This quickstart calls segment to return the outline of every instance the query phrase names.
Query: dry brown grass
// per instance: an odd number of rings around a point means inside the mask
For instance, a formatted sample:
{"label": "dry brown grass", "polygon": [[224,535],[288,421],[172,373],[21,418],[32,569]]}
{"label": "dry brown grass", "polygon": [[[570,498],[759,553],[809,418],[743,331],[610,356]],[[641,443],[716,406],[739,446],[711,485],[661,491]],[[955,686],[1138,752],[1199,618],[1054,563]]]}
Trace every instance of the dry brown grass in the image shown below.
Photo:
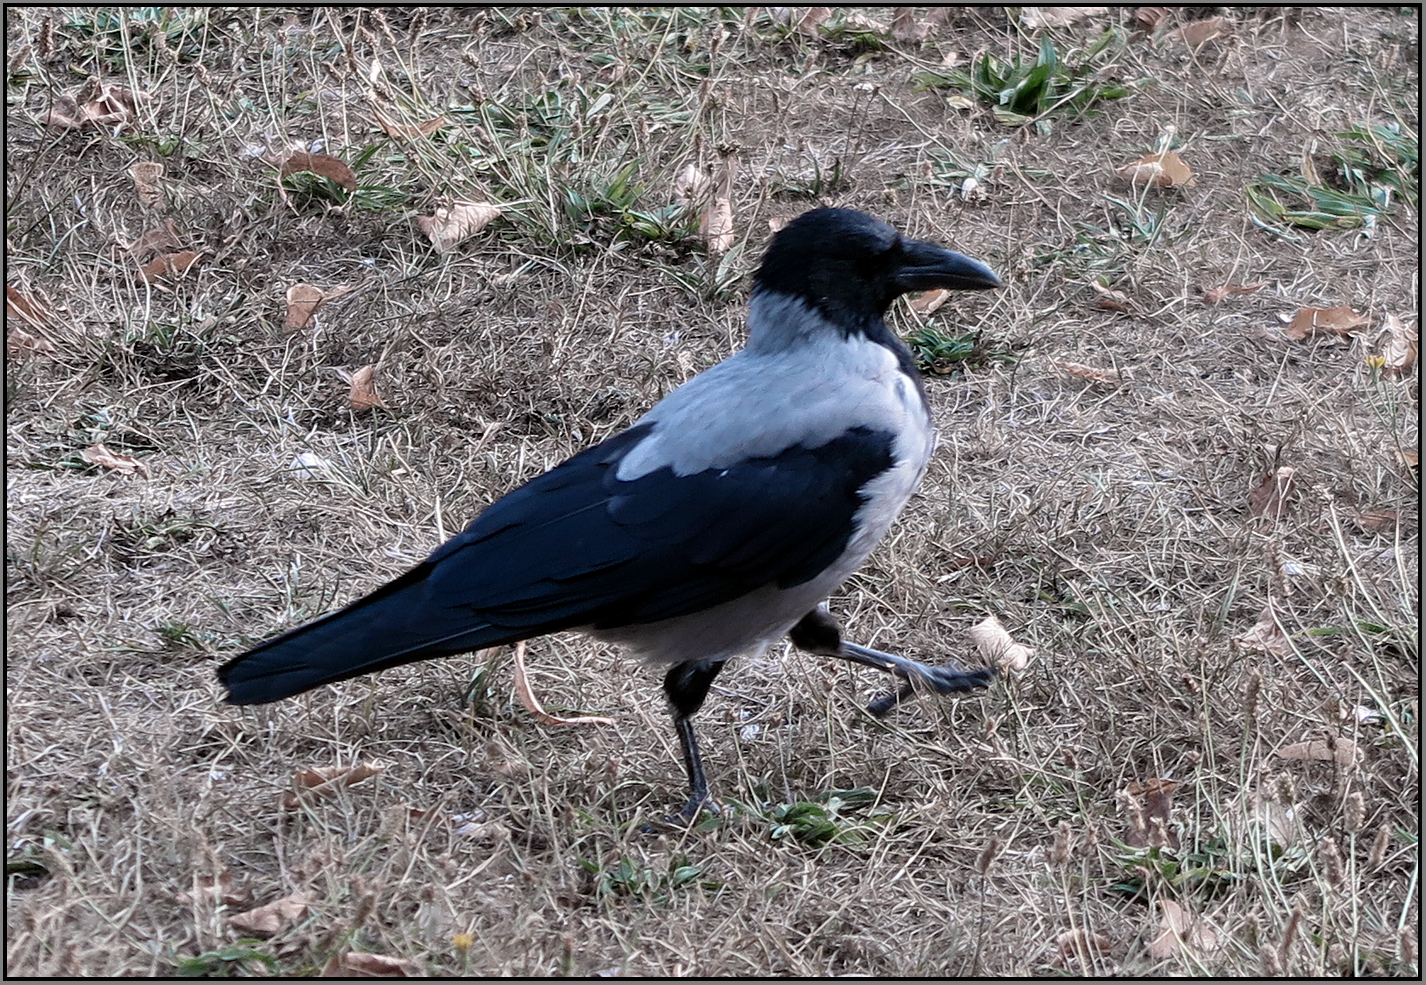
{"label": "dry brown grass", "polygon": [[[767,14],[719,23],[714,8],[655,13],[198,11],[170,7],[161,22],[92,9],[19,8],[7,17],[7,280],[53,313],[38,329],[58,353],[10,359],[7,374],[7,938],[10,974],[101,977],[215,970],[311,974],[353,950],[411,960],[428,973],[627,975],[1418,974],[1418,479],[1396,453],[1418,447],[1418,377],[1385,378],[1366,362],[1384,314],[1417,322],[1419,231],[1414,202],[1399,201],[1373,232],[1265,233],[1245,211],[1244,186],[1261,172],[1291,173],[1353,123],[1418,125],[1418,21],[1366,8],[1233,14],[1231,35],[1198,51],[1140,36],[1116,48],[1114,73],[1137,90],[1090,119],[1014,131],[909,82],[949,53],[1034,51],[995,7],[958,14],[921,45],[783,35]],[[746,281],[773,219],[824,203],[863,208],[987,260],[1010,284],[998,295],[957,298],[935,322],[977,330],[991,358],[929,382],[944,440],[919,500],[834,606],[858,641],[930,659],[971,656],[966,628],[992,612],[1040,654],[1028,670],[962,701],[921,700],[879,723],[859,710],[887,681],[790,651],[743,663],[721,678],[700,726],[725,817],[692,832],[640,833],[682,799],[683,778],[653,672],[576,637],[537,641],[530,662],[546,705],[615,716],[614,728],[550,730],[514,706],[505,658],[419,664],[253,710],[222,706],[212,668],[245,645],[323,612],[399,573],[502,492],[628,423],[662,394],[738,346]],[[596,193],[632,163],[636,210],[665,206],[682,166],[738,144],[738,243],[724,270],[678,237],[618,242],[616,218],[570,219],[564,192]],[[1146,196],[1167,209],[1157,239],[1136,238],[1106,196],[1131,199],[1113,169],[1152,150],[1170,125],[1199,184]],[[275,168],[252,154],[296,141],[354,163],[363,191],[343,208],[278,195]],[[132,128],[47,129],[48,106],[90,74],[152,94]],[[182,281],[146,285],[121,249],[167,214],[207,259]],[[508,217],[444,256],[431,253],[414,220],[439,205],[490,194]],[[1348,342],[1281,339],[1277,315],[1339,303],[1372,314],[1372,330]],[[842,806],[830,844],[773,837],[789,806],[865,786],[875,801]],[[296,771],[372,760],[386,770],[335,795],[278,806]],[[446,112],[451,122],[428,142],[382,136],[366,96],[373,59],[385,68],[376,98],[416,123]],[[322,308],[317,330],[283,331],[283,297],[296,282],[356,288]],[[1214,942],[1153,953],[1162,901],[1177,902],[1211,926]],[[297,893],[306,916],[244,946],[228,917]],[[1247,493],[1277,466],[1295,467],[1298,494],[1280,522],[1249,516]],[[1130,783],[1178,782],[1169,824],[1135,829]],[[350,412],[342,375],[374,361],[388,411]],[[587,103],[551,122],[502,123],[478,112],[584,95]],[[141,204],[128,169],[147,160],[166,164],[164,211]],[[102,471],[77,457],[94,440],[143,460],[148,476]],[[1274,654],[1237,643],[1269,605],[1285,636]],[[1283,759],[1291,743],[1330,739],[1349,761]],[[983,197],[962,201],[946,160],[983,168]],[[1052,359],[1121,369],[1119,385],[1076,380]],[[1204,289],[1260,280],[1264,290],[1205,307]],[[1132,313],[1095,309],[1094,280],[1128,295]],[[290,469],[303,452],[331,463],[316,479]],[[1071,47],[1102,24],[1055,33]],[[229,875],[233,899],[202,887]]]}

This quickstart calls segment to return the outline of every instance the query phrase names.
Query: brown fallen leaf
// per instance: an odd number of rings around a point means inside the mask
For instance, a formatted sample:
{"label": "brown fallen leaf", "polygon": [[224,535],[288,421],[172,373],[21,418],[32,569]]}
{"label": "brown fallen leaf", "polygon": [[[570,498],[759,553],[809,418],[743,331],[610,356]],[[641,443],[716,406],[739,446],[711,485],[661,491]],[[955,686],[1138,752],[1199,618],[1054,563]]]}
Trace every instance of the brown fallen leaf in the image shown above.
{"label": "brown fallen leaf", "polygon": [[951,297],[951,292],[946,289],[933,289],[922,294],[908,302],[913,311],[925,315],[930,315],[940,308]]}
{"label": "brown fallen leaf", "polygon": [[1302,761],[1334,761],[1339,764],[1350,766],[1360,761],[1361,755],[1354,740],[1339,737],[1332,740],[1310,740],[1291,744],[1276,750],[1275,755],[1283,759]]}
{"label": "brown fallen leaf", "polygon": [[156,162],[139,162],[130,167],[130,174],[134,182],[137,196],[141,204],[153,210],[162,210],[165,205],[165,197],[159,182],[165,171],[163,164]]}
{"label": "brown fallen leaf", "polygon": [[1146,155],[1117,169],[1117,174],[1132,184],[1159,187],[1192,187],[1197,183],[1192,171],[1179,155],[1171,150]]}
{"label": "brown fallen leaf", "polygon": [[1108,956],[1112,950],[1113,944],[1106,936],[1089,931],[1084,928],[1078,928],[1059,934],[1056,938],[1056,946],[1061,958],[1077,957],[1082,959]]}
{"label": "brown fallen leaf", "polygon": [[1123,292],[1109,288],[1097,281],[1089,281],[1090,287],[1098,294],[1093,307],[1099,310],[1109,310],[1129,314],[1134,313],[1134,305],[1130,298]]}
{"label": "brown fallen leaf", "polygon": [[794,31],[808,37],[815,38],[819,37],[819,27],[832,16],[832,7],[811,7],[794,25]]}
{"label": "brown fallen leaf", "polygon": [[283,160],[280,167],[280,179],[301,172],[310,172],[328,179],[352,193],[357,190],[358,184],[355,174],[347,164],[336,157],[326,154],[301,151],[294,151]]}
{"label": "brown fallen leaf", "polygon": [[732,188],[738,165],[738,158],[735,151],[722,152],[722,170],[713,193],[711,202],[700,223],[700,234],[711,253],[718,254],[726,253],[733,245],[735,241],[732,200]]}
{"label": "brown fallen leaf", "polygon": [[18,328],[10,331],[7,337],[7,354],[13,358],[25,358],[31,356],[43,356],[48,357],[57,355],[58,350],[52,342],[42,337],[36,336]]}
{"label": "brown fallen leaf", "polygon": [[1395,454],[1398,464],[1410,472],[1414,475],[1418,473],[1419,469],[1419,452],[1410,450],[1397,449]]}
{"label": "brown fallen leaf", "polygon": [[1244,633],[1234,638],[1233,642],[1242,650],[1253,652],[1259,652],[1285,659],[1291,655],[1292,650],[1290,640],[1278,624],[1270,604],[1263,609],[1256,623]]}
{"label": "brown fallen leaf", "polygon": [[393,118],[378,107],[373,107],[373,114],[379,127],[390,136],[413,141],[430,136],[441,128],[449,123],[448,118],[444,115],[413,124],[404,123]]}
{"label": "brown fallen leaf", "polygon": [[1196,48],[1231,34],[1231,22],[1223,17],[1213,17],[1188,23],[1170,32],[1165,36],[1166,40],[1182,42],[1191,48]]}
{"label": "brown fallen leaf", "polygon": [[1169,16],[1169,8],[1158,6],[1142,6],[1137,9],[1134,19],[1136,27],[1140,30],[1151,33],[1159,28]]}
{"label": "brown fallen leaf", "polygon": [[159,280],[177,280],[202,261],[203,254],[192,251],[160,255],[138,269],[145,282],[152,283]]}
{"label": "brown fallen leaf", "polygon": [[90,80],[75,97],[63,95],[56,97],[46,118],[47,125],[60,129],[88,127],[126,126],[136,119],[138,105],[150,99],[146,93],[134,91],[122,86]]}
{"label": "brown fallen leaf", "polygon": [[377,407],[386,408],[388,406],[375,390],[375,364],[369,364],[353,372],[350,378],[350,389],[348,399],[349,406],[355,411],[364,412]]}
{"label": "brown fallen leaf", "polygon": [[1203,297],[1203,303],[1207,306],[1214,306],[1229,296],[1236,295],[1246,295],[1254,293],[1266,285],[1266,281],[1260,281],[1247,285],[1225,284],[1206,291]]}
{"label": "brown fallen leaf", "polygon": [[6,288],[6,318],[17,317],[28,323],[33,327],[43,327],[49,320],[48,312],[36,302],[11,285],[7,283]]}
{"label": "brown fallen leaf", "polygon": [[432,217],[419,217],[417,221],[420,228],[438,252],[448,252],[461,242],[477,233],[502,215],[502,210],[495,204],[458,201],[449,208],[437,208]]}
{"label": "brown fallen leaf", "polygon": [[530,686],[524,660],[525,642],[521,641],[515,644],[513,661],[516,692],[522,704],[531,715],[544,724],[556,726],[585,724],[594,725],[615,725],[614,720],[606,717],[588,716],[579,716],[568,718],[552,715],[545,710]]}
{"label": "brown fallen leaf", "polygon": [[150,473],[145,463],[129,455],[111,452],[103,443],[97,443],[82,450],[79,456],[85,461],[127,475],[139,473],[147,477]]}
{"label": "brown fallen leaf", "polygon": [[274,935],[288,925],[299,921],[305,918],[309,905],[304,895],[299,892],[285,897],[263,906],[228,916],[230,926],[242,933]]}
{"label": "brown fallen leaf", "polygon": [[327,978],[374,977],[425,977],[423,966],[419,962],[376,953],[355,951],[333,956],[322,970],[321,977]]}
{"label": "brown fallen leaf", "polygon": [[1288,339],[1299,341],[1321,334],[1345,337],[1370,323],[1369,318],[1357,313],[1349,305],[1340,305],[1330,308],[1301,308],[1286,326],[1284,332]]}
{"label": "brown fallen leaf", "polygon": [[1035,648],[1025,646],[1015,642],[996,616],[989,616],[980,623],[970,628],[969,634],[985,660],[1003,670],[1020,671],[1025,669],[1036,652]]}
{"label": "brown fallen leaf", "polygon": [[1179,847],[1179,838],[1172,823],[1173,795],[1179,786],[1178,782],[1160,778],[1152,778],[1142,783],[1133,780],[1120,792],[1119,800],[1131,816],[1131,827],[1125,836],[1126,843],[1139,847],[1148,846],[1175,849]]}
{"label": "brown fallen leaf", "polygon": [[1219,938],[1207,921],[1192,914],[1175,901],[1161,897],[1158,902],[1161,912],[1160,933],[1148,946],[1149,955],[1158,960],[1165,960],[1177,956],[1181,950],[1191,950],[1201,955],[1216,950]]}
{"label": "brown fallen leaf", "polygon": [[319,308],[327,301],[342,297],[352,291],[349,285],[340,285],[325,289],[310,284],[300,283],[289,288],[286,295],[287,305],[283,327],[286,331],[296,331],[305,328],[312,323]]}
{"label": "brown fallen leaf", "polygon": [[363,761],[352,767],[333,767],[313,768],[295,773],[291,779],[296,790],[285,792],[279,799],[280,806],[290,809],[296,808],[304,799],[327,797],[341,790],[362,782],[385,771],[389,764],[379,760]]}
{"label": "brown fallen leaf", "polygon": [[1390,510],[1373,510],[1356,514],[1355,521],[1359,528],[1366,532],[1373,533],[1393,530],[1400,522],[1401,516],[1398,511]]}
{"label": "brown fallen leaf", "polygon": [[1384,317],[1382,329],[1388,334],[1382,350],[1383,370],[1393,376],[1402,376],[1407,374],[1416,363],[1418,355],[1418,333],[1415,327],[1407,325],[1396,316],[1388,314]]}
{"label": "brown fallen leaf", "polygon": [[1118,369],[1104,369],[1074,362],[1056,359],[1051,359],[1053,364],[1071,375],[1081,379],[1097,382],[1117,383],[1122,381]]}
{"label": "brown fallen leaf", "polygon": [[1288,466],[1281,466],[1275,470],[1265,473],[1256,487],[1249,492],[1248,498],[1251,515],[1267,517],[1272,520],[1279,521],[1283,519],[1296,492],[1295,468]]}
{"label": "brown fallen leaf", "polygon": [[695,163],[689,163],[675,179],[673,189],[674,202],[681,205],[704,208],[711,194],[713,183],[711,178]]}
{"label": "brown fallen leaf", "polygon": [[891,26],[891,34],[894,39],[903,43],[920,44],[929,36],[935,25],[928,20],[918,17],[915,7],[896,7],[893,11],[893,18]]}
{"label": "brown fallen leaf", "polygon": [[177,230],[175,222],[172,218],[166,218],[161,225],[145,231],[132,243],[125,247],[132,257],[141,263],[160,253],[175,253],[182,250],[184,244],[182,234]]}
{"label": "brown fallen leaf", "polygon": [[1021,23],[1027,28],[1033,30],[1043,27],[1066,27],[1088,18],[1101,16],[1107,13],[1109,8],[1105,6],[1074,7],[1070,6],[1036,6],[1021,8]]}

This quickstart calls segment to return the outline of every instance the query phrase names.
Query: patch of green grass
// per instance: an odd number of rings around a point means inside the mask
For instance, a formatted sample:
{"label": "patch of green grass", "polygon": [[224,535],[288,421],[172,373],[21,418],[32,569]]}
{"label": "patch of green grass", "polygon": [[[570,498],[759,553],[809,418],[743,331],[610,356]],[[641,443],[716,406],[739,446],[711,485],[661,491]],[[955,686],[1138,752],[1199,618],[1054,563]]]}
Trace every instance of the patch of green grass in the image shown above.
{"label": "patch of green grass", "polygon": [[1042,132],[1049,132],[1051,114],[1073,119],[1088,115],[1101,103],[1126,97],[1131,91],[1131,87],[1101,79],[1124,44],[1121,32],[1112,28],[1084,50],[1058,51],[1049,36],[1043,37],[1034,59],[1018,57],[1006,60],[986,51],[976,57],[968,71],[923,71],[914,75],[914,81],[923,88],[955,88],[990,108],[997,120],[1012,127],[1033,124]]}
{"label": "patch of green grass", "polygon": [[[175,961],[179,975],[188,978],[209,978],[252,977],[255,971],[265,971],[270,975],[279,971],[279,962],[275,957],[257,949],[262,942],[255,939],[242,939],[226,946],[189,957],[177,957]],[[261,970],[253,966],[260,965]]]}
{"label": "patch of green grass", "polygon": [[686,858],[680,857],[671,860],[667,872],[661,873],[622,854],[617,861],[603,867],[592,861],[585,859],[579,862],[580,867],[592,877],[592,891],[595,896],[602,899],[621,898],[638,898],[653,902],[666,902],[673,893],[696,885],[703,872],[702,867],[690,863]]}

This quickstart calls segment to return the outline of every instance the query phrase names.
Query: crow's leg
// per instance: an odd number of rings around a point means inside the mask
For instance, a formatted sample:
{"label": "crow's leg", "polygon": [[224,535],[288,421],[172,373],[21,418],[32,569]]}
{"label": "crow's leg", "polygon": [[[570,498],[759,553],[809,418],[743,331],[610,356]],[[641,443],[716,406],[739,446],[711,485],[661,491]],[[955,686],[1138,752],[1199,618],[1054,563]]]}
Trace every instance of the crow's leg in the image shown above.
{"label": "crow's leg", "polygon": [[680,742],[689,781],[690,797],[680,813],[685,820],[693,821],[704,807],[715,807],[711,799],[691,718],[701,707],[714,680],[723,667],[724,661],[690,661],[675,665],[666,675],[664,686]]}
{"label": "crow's leg", "polygon": [[944,694],[968,691],[986,686],[995,674],[992,668],[969,670],[956,666],[933,666],[843,641],[838,623],[825,607],[820,606],[810,612],[789,631],[789,637],[796,646],[811,653],[850,661],[884,670],[906,681],[897,692],[878,698],[867,707],[877,718],[884,715],[913,693],[912,681],[918,681],[937,693]]}

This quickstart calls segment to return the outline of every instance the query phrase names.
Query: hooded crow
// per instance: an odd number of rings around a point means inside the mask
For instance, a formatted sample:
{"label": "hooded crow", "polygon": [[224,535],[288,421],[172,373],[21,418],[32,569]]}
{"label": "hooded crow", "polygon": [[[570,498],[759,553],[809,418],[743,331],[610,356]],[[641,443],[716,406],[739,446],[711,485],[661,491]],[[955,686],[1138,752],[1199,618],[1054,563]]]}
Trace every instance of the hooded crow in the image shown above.
{"label": "hooded crow", "polygon": [[912,354],[882,320],[890,303],[904,292],[937,288],[975,290],[1001,286],[989,267],[932,243],[908,238],[883,221],[849,209],[818,209],[798,217],[775,235],[755,278],[745,348],[671,392],[630,428],[584,451],[499,499],[414,569],[345,608],[259,645],[224,664],[218,672],[231,704],[265,703],[383,668],[506,644],[562,630],[584,631],[668,667],[664,683],[688,773],[690,797],[682,812],[690,820],[711,802],[691,722],[725,662],[788,637],[802,649],[887,670],[907,683],[871,710],[884,713],[917,681],[941,694],[983,687],[992,671],[929,666],[846,642],[822,602],[862,565],[917,488],[933,450],[934,433],[926,397]]}

